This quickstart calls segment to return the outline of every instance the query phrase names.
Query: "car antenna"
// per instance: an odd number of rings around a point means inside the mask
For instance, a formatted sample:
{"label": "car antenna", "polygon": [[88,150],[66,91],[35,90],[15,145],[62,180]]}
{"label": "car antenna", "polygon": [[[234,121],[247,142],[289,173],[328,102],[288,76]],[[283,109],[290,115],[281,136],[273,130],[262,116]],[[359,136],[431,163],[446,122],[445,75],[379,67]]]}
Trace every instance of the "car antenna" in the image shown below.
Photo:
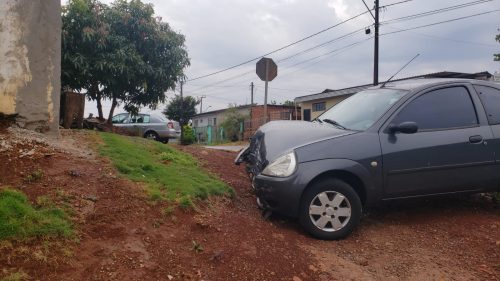
{"label": "car antenna", "polygon": [[415,59],[421,54],[418,54],[416,55],[400,69],[386,81],[381,85],[381,89],[382,87],[383,89],[386,84],[387,83],[393,79],[391,78],[393,78],[401,71],[407,66]]}

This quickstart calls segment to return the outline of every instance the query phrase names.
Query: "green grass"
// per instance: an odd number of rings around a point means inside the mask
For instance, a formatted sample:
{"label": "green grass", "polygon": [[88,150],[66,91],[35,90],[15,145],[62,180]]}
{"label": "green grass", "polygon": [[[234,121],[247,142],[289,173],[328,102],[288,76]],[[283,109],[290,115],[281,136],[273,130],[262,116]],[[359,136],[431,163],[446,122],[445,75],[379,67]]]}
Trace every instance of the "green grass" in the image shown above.
{"label": "green grass", "polygon": [[100,133],[104,143],[100,148],[100,153],[105,156],[110,158],[117,170],[131,180],[147,184],[149,195],[152,200],[176,202],[183,207],[189,207],[193,205],[193,200],[198,199],[204,199],[211,195],[234,195],[233,189],[212,175],[209,174],[199,167],[197,161],[190,155],[179,151],[168,145],[140,138],[126,137],[119,135],[107,133]]}
{"label": "green grass", "polygon": [[49,236],[59,236],[68,237],[72,235],[72,226],[63,210],[50,206],[43,206],[39,208],[35,208],[29,203],[27,198],[22,192],[10,189],[0,189],[0,240],[15,238],[20,239],[32,237]]}
{"label": "green grass", "polygon": [[1,281],[17,281],[28,280],[30,279],[28,275],[22,271],[17,271],[19,272],[12,273],[1,279],[0,280]]}

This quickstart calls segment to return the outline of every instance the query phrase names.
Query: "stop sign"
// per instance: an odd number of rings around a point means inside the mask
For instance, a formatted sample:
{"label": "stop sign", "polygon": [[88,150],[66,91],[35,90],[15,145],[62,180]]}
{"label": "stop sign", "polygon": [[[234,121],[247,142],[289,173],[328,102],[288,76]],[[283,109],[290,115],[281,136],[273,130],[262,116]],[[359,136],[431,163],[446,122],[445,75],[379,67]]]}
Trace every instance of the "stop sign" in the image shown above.
{"label": "stop sign", "polygon": [[[278,69],[276,64],[272,59],[268,58],[262,58],[257,62],[256,67],[256,72],[259,78],[263,81],[272,81],[277,75],[277,69]],[[266,74],[267,72],[267,76],[266,78]]]}

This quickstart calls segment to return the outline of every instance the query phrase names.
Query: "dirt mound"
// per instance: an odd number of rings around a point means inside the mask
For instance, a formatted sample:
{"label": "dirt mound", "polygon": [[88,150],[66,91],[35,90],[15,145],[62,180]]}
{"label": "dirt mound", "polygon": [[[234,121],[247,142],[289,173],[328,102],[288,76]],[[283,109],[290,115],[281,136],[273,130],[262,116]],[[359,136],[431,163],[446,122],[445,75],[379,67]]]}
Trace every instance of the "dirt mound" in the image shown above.
{"label": "dirt mound", "polygon": [[[52,239],[0,242],[0,279],[11,273],[19,272],[35,280],[305,280],[499,280],[500,240],[500,213],[498,207],[482,200],[460,199],[425,201],[414,205],[404,204],[373,210],[364,217],[360,228],[344,241],[318,241],[305,234],[294,220],[274,216],[267,220],[263,219],[255,204],[255,198],[243,168],[232,163],[236,153],[203,149],[191,146],[179,148],[194,155],[206,169],[218,176],[236,190],[235,199],[214,198],[197,204],[194,210],[176,209],[165,203],[154,203],[145,196],[144,187],[121,177],[107,160],[95,155],[94,149],[100,140],[94,132],[63,130],[59,139],[48,138],[39,134],[17,129],[9,129],[0,134],[0,186],[10,186],[26,193],[34,205],[38,204],[41,195],[70,212],[77,235],[71,240]],[[41,172],[35,180],[26,180],[33,171]]]}

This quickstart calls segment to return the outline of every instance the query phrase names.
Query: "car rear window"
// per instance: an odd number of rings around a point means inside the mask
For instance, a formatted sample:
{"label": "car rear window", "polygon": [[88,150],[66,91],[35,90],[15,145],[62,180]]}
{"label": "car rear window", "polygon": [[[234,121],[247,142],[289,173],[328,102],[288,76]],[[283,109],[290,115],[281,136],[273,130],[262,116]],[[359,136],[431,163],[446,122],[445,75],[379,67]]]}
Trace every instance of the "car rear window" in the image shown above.
{"label": "car rear window", "polygon": [[500,90],[495,88],[486,86],[478,85],[474,85],[475,88],[479,95],[487,114],[489,124],[492,125],[500,124]]}

